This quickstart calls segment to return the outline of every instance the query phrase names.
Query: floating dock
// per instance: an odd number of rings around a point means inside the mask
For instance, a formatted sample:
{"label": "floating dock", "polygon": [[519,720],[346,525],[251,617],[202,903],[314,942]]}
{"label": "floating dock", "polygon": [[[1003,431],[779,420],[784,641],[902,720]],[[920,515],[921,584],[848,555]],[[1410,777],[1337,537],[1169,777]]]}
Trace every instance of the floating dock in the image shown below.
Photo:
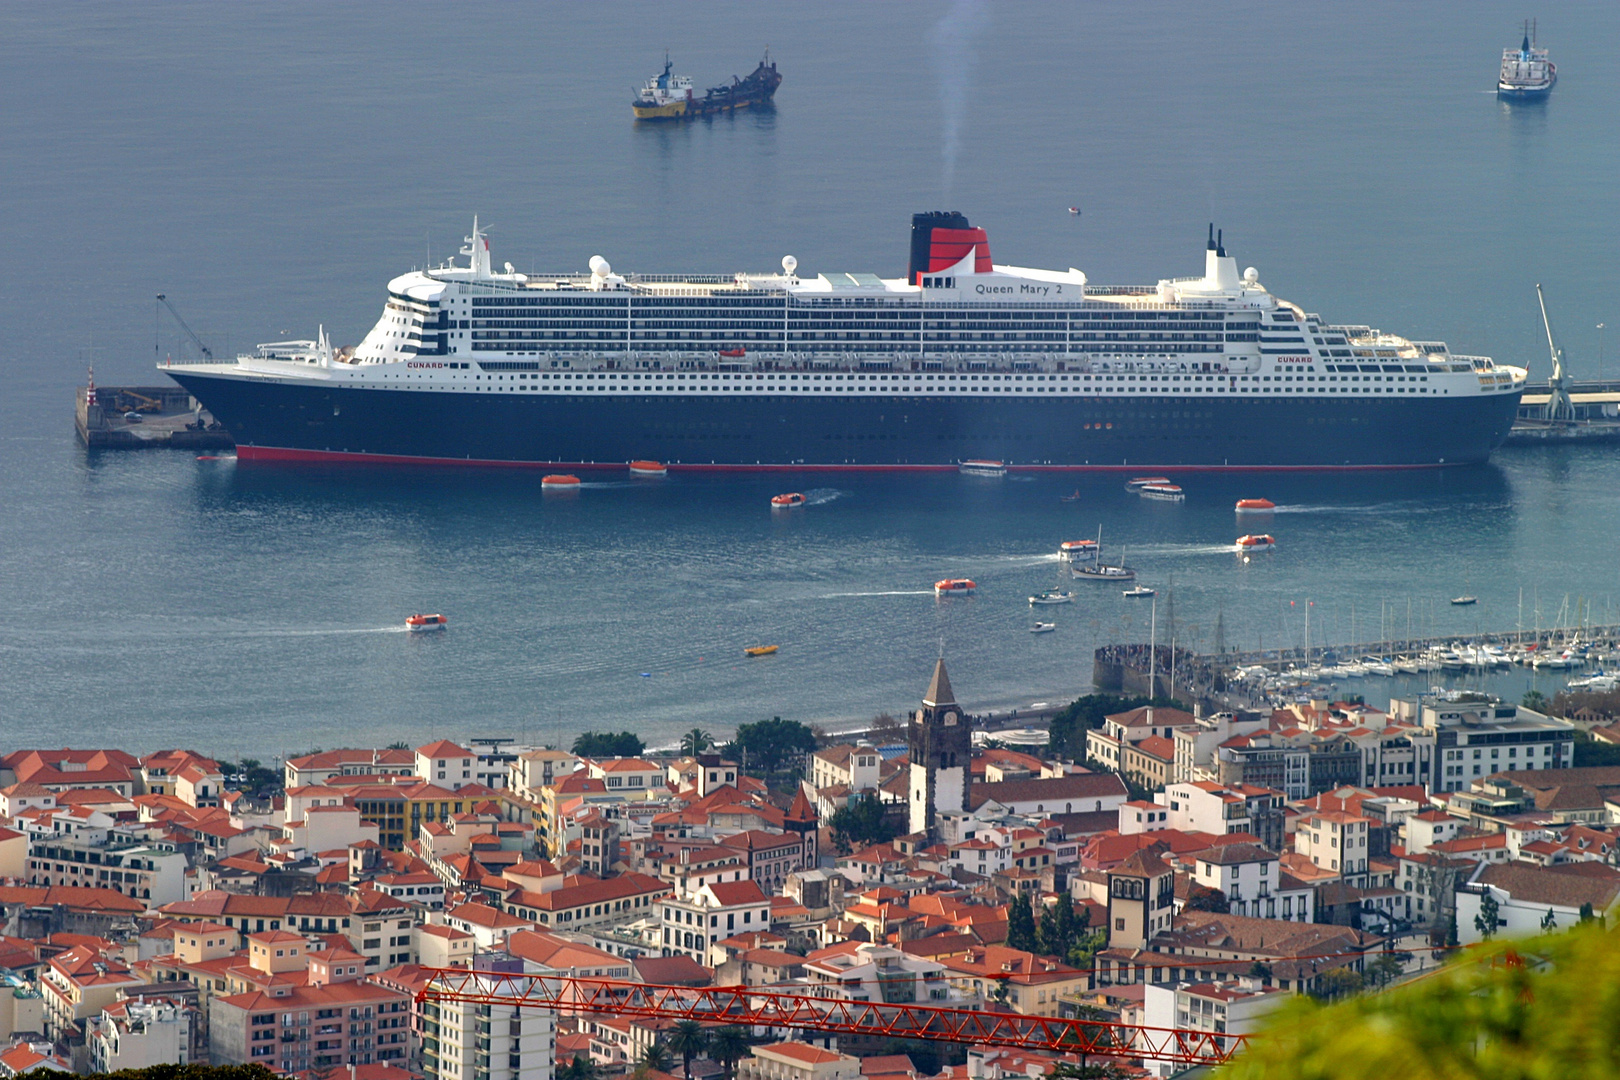
{"label": "floating dock", "polygon": [[75,429],[81,441],[90,449],[137,449],[170,448],[193,450],[234,449],[234,438],[184,389],[178,386],[98,387],[93,385],[76,388]]}

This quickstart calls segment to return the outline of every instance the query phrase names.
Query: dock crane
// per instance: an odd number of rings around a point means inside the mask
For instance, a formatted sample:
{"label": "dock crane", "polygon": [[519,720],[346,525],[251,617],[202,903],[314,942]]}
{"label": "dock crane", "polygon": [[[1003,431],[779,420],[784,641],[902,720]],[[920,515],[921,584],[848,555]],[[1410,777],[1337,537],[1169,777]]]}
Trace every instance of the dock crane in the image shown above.
{"label": "dock crane", "polygon": [[156,300],[168,310],[176,322],[206,359],[212,362],[215,358],[213,352],[189,326],[174,306],[167,298],[165,294],[157,294]]}
{"label": "dock crane", "polygon": [[1564,367],[1562,350],[1556,346],[1547,311],[1541,284],[1535,286],[1551,355],[1552,373],[1548,381],[1549,394],[1545,418],[1550,423],[1570,423],[1574,421],[1575,415],[1568,388],[1568,378]]}

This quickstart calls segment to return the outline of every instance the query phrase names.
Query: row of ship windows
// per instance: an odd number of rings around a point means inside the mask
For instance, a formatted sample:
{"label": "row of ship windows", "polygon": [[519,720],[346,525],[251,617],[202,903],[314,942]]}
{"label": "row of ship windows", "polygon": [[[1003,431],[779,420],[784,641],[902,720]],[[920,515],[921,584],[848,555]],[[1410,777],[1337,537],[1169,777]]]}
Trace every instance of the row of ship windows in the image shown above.
{"label": "row of ship windows", "polygon": [[[780,313],[784,306],[781,296],[744,298],[640,297],[584,295],[567,297],[505,298],[472,298],[472,309],[518,310],[576,310],[583,307],[622,310],[629,308],[680,311],[747,308]],[[931,302],[926,309],[932,312],[945,310],[962,312],[1005,311],[1015,312],[1021,317],[1048,317],[1051,311],[1066,311],[1092,319],[1159,320],[1205,322],[1232,319],[1258,326],[1259,320],[1251,313],[1239,312],[1125,309],[1121,310],[1079,307],[1071,303],[1030,303],[1011,308],[986,307],[982,300],[951,303]],[[837,308],[886,308],[916,312],[916,306],[878,298],[841,297],[820,299],[798,298],[786,306],[804,309]],[[1295,331],[1299,328],[1292,324],[1274,329]]]}
{"label": "row of ship windows", "polygon": [[[866,335],[824,335],[803,335],[793,341],[795,351],[812,352],[891,353],[899,343],[907,346],[907,351],[914,351],[916,341],[908,336],[885,341]],[[956,354],[1012,352],[1051,353],[1054,342],[1031,341],[1025,342],[998,337],[981,341],[965,339],[937,339],[929,344],[949,344]],[[1113,344],[1109,351],[1142,356],[1157,355],[1219,354],[1225,350],[1222,344],[1212,344],[1147,342]],[[545,341],[504,340],[491,342],[473,342],[470,348],[475,352],[531,353],[544,351],[549,347]],[[597,339],[609,342],[617,349],[623,342],[620,337]],[[658,340],[643,340],[646,345],[658,345]],[[1096,350],[1075,349],[1082,354]],[[568,340],[583,341],[578,336]]]}
{"label": "row of ship windows", "polygon": [[[1112,375],[920,375],[912,376],[867,374],[807,375],[794,374],[624,373],[525,373],[510,375],[511,380],[580,381],[673,382],[677,383],[713,381],[807,383],[813,382],[916,383],[921,390],[931,383],[1059,382],[1072,384],[1064,389],[1082,389],[1086,383],[1159,383],[1227,384],[1235,389],[1239,383],[1335,383],[1344,382],[1427,383],[1428,376],[1382,375],[1324,375],[1319,378],[1315,374],[1263,375]],[[490,364],[486,369],[527,366]],[[490,375],[491,380],[506,380],[508,376]],[[1208,389],[1203,384],[1182,389]]]}

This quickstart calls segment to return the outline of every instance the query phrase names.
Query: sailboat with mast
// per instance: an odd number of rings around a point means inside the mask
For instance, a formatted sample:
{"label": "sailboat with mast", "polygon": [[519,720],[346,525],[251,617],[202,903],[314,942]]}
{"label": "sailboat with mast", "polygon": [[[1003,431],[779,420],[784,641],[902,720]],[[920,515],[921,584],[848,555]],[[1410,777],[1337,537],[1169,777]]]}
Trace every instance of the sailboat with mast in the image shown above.
{"label": "sailboat with mast", "polygon": [[1097,553],[1096,562],[1089,564],[1071,564],[1071,576],[1077,579],[1110,582],[1135,581],[1136,571],[1124,564],[1124,549],[1122,544],[1120,560],[1118,564],[1109,564],[1104,561],[1101,546],[1102,529],[1099,525],[1097,544]]}

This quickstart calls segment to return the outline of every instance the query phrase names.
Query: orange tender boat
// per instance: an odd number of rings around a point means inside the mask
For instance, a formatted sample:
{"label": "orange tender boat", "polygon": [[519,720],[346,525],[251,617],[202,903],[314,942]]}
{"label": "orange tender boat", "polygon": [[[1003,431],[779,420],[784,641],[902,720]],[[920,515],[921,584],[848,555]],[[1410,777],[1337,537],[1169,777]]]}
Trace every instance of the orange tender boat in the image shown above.
{"label": "orange tender boat", "polygon": [[629,463],[629,471],[632,476],[660,477],[667,474],[667,467],[660,462],[649,460],[636,460]]}
{"label": "orange tender boat", "polygon": [[423,632],[446,629],[447,624],[447,618],[441,614],[413,614],[406,619],[406,629],[411,632]]}
{"label": "orange tender boat", "polygon": [[568,474],[553,474],[542,477],[542,488],[578,488],[581,483],[580,479],[576,476]]}
{"label": "orange tender boat", "polygon": [[804,504],[806,500],[804,495],[800,493],[786,493],[773,496],[770,501],[773,508],[787,508],[796,507]]}
{"label": "orange tender boat", "polygon": [[1275,504],[1269,500],[1261,498],[1241,499],[1237,501],[1235,508],[1236,512],[1261,512],[1275,510]]}
{"label": "orange tender boat", "polygon": [[970,579],[945,579],[935,583],[936,597],[954,595],[970,595],[976,590],[976,584]]}
{"label": "orange tender boat", "polygon": [[1275,538],[1268,534],[1260,534],[1256,535],[1245,535],[1238,538],[1235,545],[1243,552],[1270,550],[1275,547]]}

